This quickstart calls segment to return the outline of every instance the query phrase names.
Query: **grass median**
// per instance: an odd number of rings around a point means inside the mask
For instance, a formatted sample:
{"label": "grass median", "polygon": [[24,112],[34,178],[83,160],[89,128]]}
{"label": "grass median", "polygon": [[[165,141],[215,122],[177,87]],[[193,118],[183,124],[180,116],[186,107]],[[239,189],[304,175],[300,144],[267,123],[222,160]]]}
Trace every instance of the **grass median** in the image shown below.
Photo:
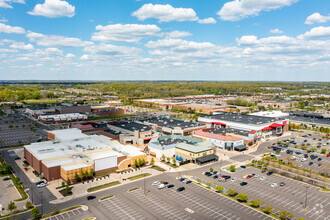
{"label": "grass median", "polygon": [[120,184],[120,183],[119,181],[115,181],[113,182],[112,182],[101,185],[93,187],[87,189],[87,192],[92,192],[97,191],[103,189],[104,189]]}
{"label": "grass median", "polygon": [[134,175],[136,176],[128,177],[127,179],[131,180],[135,180],[149,176],[151,176],[151,174],[147,173],[143,173],[145,174]]}

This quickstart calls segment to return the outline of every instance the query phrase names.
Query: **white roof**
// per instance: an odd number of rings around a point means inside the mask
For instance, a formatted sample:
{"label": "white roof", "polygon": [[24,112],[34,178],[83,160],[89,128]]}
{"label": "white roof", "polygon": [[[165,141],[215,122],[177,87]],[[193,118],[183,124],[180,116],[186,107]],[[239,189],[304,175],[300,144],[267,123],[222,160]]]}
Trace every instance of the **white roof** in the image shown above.
{"label": "white roof", "polygon": [[127,156],[131,157],[138,156],[146,154],[140,150],[142,149],[129,145],[123,145],[119,144],[115,146],[114,145],[113,150],[114,150],[119,152]]}
{"label": "white roof", "polygon": [[51,115],[47,115],[39,116],[38,119],[45,120],[49,119],[58,120],[65,120],[70,118],[75,119],[86,119],[87,117],[87,115],[78,113],[72,113],[68,114],[61,114]]}
{"label": "white roof", "polygon": [[124,156],[124,155],[118,152],[111,150],[107,151],[98,152],[89,154],[88,153],[88,157],[93,160],[95,160],[109,157],[116,156],[114,157],[119,157]]}
{"label": "white roof", "polygon": [[91,164],[83,163],[76,163],[78,164],[66,165],[60,167],[62,168],[66,171],[78,169],[91,166]]}
{"label": "white roof", "polygon": [[281,111],[261,111],[259,112],[251,113],[248,115],[260,116],[269,117],[273,117],[277,118],[282,117],[286,117],[290,115],[287,113],[285,113]]}

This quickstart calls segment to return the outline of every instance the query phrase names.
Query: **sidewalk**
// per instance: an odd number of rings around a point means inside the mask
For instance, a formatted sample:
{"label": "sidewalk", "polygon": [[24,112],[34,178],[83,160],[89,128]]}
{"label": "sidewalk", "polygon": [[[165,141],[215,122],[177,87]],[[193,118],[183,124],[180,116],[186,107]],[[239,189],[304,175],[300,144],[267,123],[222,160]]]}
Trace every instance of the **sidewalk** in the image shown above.
{"label": "sidewalk", "polygon": [[150,177],[161,174],[162,172],[156,170],[151,168],[145,167],[147,168],[142,168],[139,170],[128,173],[116,173],[110,174],[110,176],[109,177],[91,181],[83,183],[72,185],[73,187],[73,195],[71,196],[64,197],[62,196],[55,187],[49,187],[50,185],[48,187],[51,192],[56,196],[53,192],[53,191],[57,191],[57,192],[61,195],[55,200],[49,202],[52,204],[56,204],[68,201],[74,198],[78,198],[89,194],[86,189],[97,186],[116,181],[119,181],[121,184],[111,187],[103,189],[101,190],[105,190],[126,184],[136,181],[140,180],[140,179],[132,181],[127,179],[129,177],[145,173],[148,173],[153,174]]}

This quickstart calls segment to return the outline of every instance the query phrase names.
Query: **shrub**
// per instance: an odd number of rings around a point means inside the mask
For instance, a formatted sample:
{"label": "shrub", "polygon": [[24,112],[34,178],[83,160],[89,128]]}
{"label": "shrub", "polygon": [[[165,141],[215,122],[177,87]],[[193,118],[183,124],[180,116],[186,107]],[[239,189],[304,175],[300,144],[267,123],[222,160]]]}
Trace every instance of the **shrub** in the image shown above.
{"label": "shrub", "polygon": [[227,191],[227,193],[228,195],[233,197],[234,195],[235,197],[236,193],[234,190],[230,189]]}
{"label": "shrub", "polygon": [[223,191],[223,187],[221,186],[216,186],[215,189],[217,192],[222,192]]}
{"label": "shrub", "polygon": [[26,208],[28,209],[33,208],[33,204],[29,201],[27,201],[25,205]]}
{"label": "shrub", "polygon": [[251,206],[257,208],[260,206],[260,201],[258,200],[252,200],[251,202]]}
{"label": "shrub", "polygon": [[243,194],[244,193],[239,193],[237,196],[237,200],[240,202],[247,202],[248,198],[247,195]]}
{"label": "shrub", "polygon": [[231,172],[235,172],[236,170],[236,169],[235,165],[231,165],[229,168],[229,169]]}
{"label": "shrub", "polygon": [[269,214],[271,213],[272,209],[272,207],[268,206],[264,208],[263,211],[264,213]]}

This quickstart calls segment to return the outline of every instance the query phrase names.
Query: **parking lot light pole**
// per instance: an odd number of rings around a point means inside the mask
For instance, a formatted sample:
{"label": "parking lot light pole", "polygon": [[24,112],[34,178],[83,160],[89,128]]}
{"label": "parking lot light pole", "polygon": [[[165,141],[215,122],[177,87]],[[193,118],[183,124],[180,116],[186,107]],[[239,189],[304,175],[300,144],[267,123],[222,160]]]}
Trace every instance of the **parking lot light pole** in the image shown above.
{"label": "parking lot light pole", "polygon": [[146,197],[146,176],[144,174],[144,197]]}
{"label": "parking lot light pole", "polygon": [[307,206],[307,189],[310,187],[306,186],[306,190],[305,199],[305,208],[304,208],[306,212]]}

